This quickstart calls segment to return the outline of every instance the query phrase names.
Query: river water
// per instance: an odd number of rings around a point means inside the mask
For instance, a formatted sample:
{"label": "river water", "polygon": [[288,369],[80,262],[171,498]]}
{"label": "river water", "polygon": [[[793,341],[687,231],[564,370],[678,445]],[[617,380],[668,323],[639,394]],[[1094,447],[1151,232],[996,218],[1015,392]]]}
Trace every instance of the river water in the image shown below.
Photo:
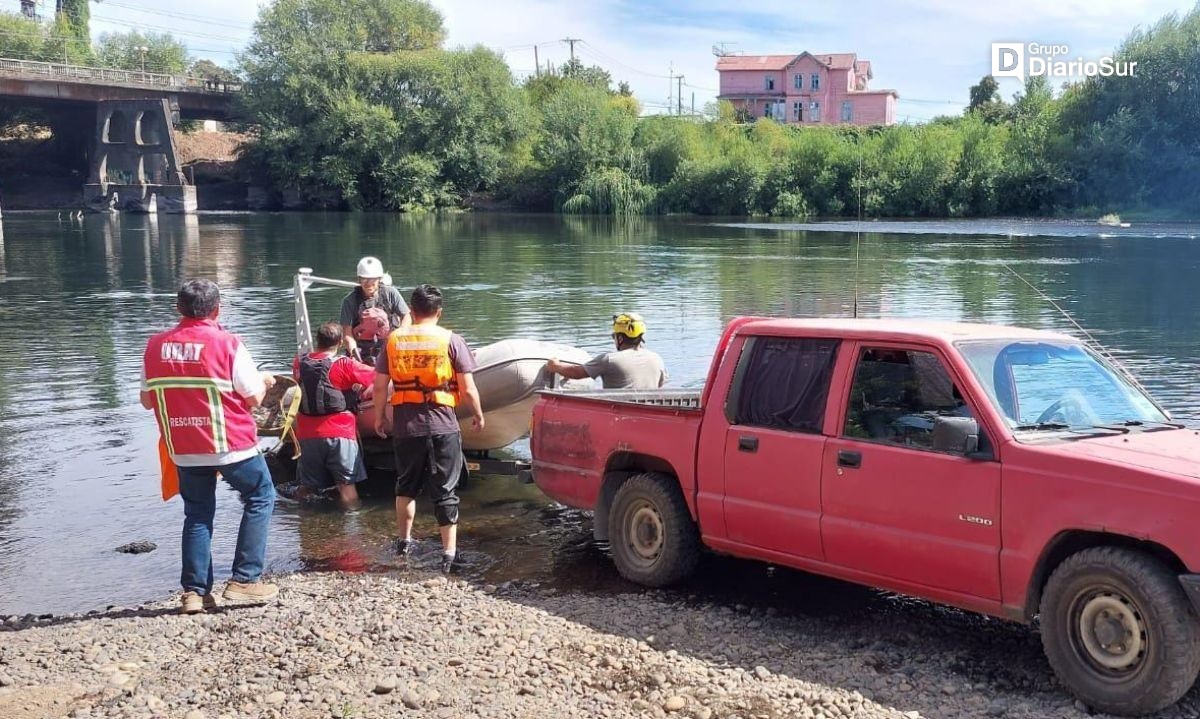
{"label": "river water", "polygon": [[[853,312],[857,254],[860,315],[973,320],[1071,331],[1068,320],[1007,269],[1011,268],[1055,299],[1128,365],[1179,420],[1200,424],[1200,336],[1195,289],[1200,278],[1200,225],[1146,225],[1117,230],[1083,222],[967,221],[805,224],[765,224],[688,219],[604,219],[488,214],[424,217],[360,214],[203,214],[197,217],[89,217],[74,221],[53,213],[8,213],[0,247],[0,613],[81,611],[160,598],[177,587],[182,504],[158,498],[154,421],[137,403],[141,355],[147,336],[174,323],[173,294],[183,278],[210,277],[223,287],[222,322],[243,336],[257,361],[289,361],[293,345],[291,280],[298,266],[312,267],[317,274],[350,279],[360,255],[377,254],[405,293],[417,282],[434,282],[446,291],[445,322],[476,346],[509,337],[540,338],[600,351],[608,345],[608,319],[616,311],[637,310],[647,318],[650,345],[665,357],[675,386],[699,386],[723,324],[736,315],[845,316]],[[503,477],[475,482],[463,499],[463,545],[468,573],[484,581],[520,579],[601,591],[627,589],[606,560],[589,545],[586,518],[554,506],[533,487]],[[382,501],[355,515],[280,500],[269,544],[269,569],[388,569],[393,509]],[[227,576],[240,506],[231,492],[221,491],[214,551],[219,580]],[[341,291],[319,289],[308,298],[313,321],[336,317]],[[433,520],[424,510],[416,528],[424,540],[416,564],[436,562]],[[114,553],[115,546],[142,539],[157,543],[158,551],[136,556]]]}

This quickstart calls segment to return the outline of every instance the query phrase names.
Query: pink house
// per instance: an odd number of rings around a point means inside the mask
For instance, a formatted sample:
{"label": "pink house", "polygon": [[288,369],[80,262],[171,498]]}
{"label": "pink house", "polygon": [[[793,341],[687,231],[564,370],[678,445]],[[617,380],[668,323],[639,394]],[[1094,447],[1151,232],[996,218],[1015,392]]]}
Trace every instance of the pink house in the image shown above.
{"label": "pink house", "polygon": [[892,125],[895,121],[895,111],[898,94],[895,90],[869,90],[868,83],[873,78],[870,61],[858,59],[855,53],[817,54],[805,52],[798,55],[735,55],[719,57],[716,68],[720,76],[720,100],[727,100],[752,118],[769,117],[779,122],[791,124],[815,124]]}

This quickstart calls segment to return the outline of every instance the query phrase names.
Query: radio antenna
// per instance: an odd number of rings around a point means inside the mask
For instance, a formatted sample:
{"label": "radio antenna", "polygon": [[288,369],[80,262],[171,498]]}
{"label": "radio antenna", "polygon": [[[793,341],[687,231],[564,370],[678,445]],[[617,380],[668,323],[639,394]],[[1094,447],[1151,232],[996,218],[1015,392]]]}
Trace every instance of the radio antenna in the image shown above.
{"label": "radio antenna", "polygon": [[858,225],[855,246],[855,274],[853,304],[853,318],[857,319],[859,312],[859,292],[860,276],[861,242],[863,215],[862,188],[862,170],[863,152],[860,138],[858,149]]}
{"label": "radio antenna", "polygon": [[1006,263],[1002,263],[1003,267],[1024,284],[1034,291],[1038,296],[1057,310],[1081,333],[1088,344],[1111,363],[1136,386],[1145,392],[1145,388],[1129,370],[1115,357],[1111,351],[1096,339],[1094,335],[1085,328],[1064,308],[1057,302],[1023,276],[1014,268]]}

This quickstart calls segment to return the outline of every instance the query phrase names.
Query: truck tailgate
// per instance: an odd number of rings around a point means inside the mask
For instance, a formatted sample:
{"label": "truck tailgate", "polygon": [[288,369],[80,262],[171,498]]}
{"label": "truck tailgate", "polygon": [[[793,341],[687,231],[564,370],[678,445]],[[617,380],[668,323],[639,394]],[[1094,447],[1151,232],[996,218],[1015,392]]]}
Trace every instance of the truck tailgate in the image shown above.
{"label": "truck tailgate", "polygon": [[595,507],[606,471],[623,469],[636,464],[675,474],[691,507],[694,493],[694,462],[701,415],[699,390],[609,391],[592,392],[545,392],[540,396],[533,413],[531,442],[534,482],[552,499],[572,507],[591,509]]}

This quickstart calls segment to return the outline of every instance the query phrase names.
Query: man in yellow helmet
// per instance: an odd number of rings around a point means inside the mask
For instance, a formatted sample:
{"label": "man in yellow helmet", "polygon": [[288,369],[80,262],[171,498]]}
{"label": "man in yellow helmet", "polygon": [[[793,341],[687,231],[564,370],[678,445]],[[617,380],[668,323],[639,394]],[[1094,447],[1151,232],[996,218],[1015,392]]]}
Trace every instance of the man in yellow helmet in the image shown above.
{"label": "man in yellow helmet", "polygon": [[585,364],[579,365],[552,359],[546,365],[548,370],[569,379],[601,378],[604,389],[655,389],[664,385],[669,378],[662,359],[657,353],[645,348],[645,322],[638,313],[627,312],[613,316],[612,337],[616,346],[616,351],[598,355]]}

